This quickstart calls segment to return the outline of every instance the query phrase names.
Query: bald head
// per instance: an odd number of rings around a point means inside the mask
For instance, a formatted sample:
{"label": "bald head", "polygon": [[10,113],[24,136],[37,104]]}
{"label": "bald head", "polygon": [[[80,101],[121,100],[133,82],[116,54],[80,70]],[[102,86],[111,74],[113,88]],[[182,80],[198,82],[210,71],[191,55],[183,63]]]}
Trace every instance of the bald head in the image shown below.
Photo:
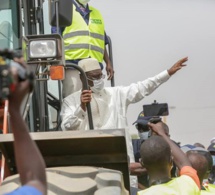
{"label": "bald head", "polygon": [[193,150],[189,151],[186,154],[192,166],[197,172],[197,174],[200,180],[201,183],[206,176],[206,174],[209,168],[209,163],[206,157],[207,156],[205,156],[197,151],[191,151]]}
{"label": "bald head", "polygon": [[141,158],[143,163],[146,168],[160,166],[158,167],[165,166],[170,163],[171,156],[171,152],[169,144],[161,137],[156,135],[151,137],[142,143],[140,153],[141,154]]}

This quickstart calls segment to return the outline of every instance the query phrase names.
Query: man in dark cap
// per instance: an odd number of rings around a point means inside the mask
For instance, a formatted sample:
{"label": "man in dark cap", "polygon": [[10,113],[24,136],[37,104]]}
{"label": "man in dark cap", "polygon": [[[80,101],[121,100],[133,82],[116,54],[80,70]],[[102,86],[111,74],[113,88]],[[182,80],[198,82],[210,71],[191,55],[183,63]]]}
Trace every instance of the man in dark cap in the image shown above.
{"label": "man in dark cap", "polygon": [[[142,143],[147,139],[148,139],[150,130],[147,124],[149,124],[148,123],[152,117],[145,117],[143,111],[138,115],[138,116],[137,120],[132,124],[134,125],[135,123],[135,126],[138,131],[139,138],[137,139],[132,139],[133,150],[134,152],[135,163],[130,163],[130,173],[138,176],[138,188],[141,189],[145,189],[145,187],[148,187],[148,175],[146,169],[144,169],[139,161],[141,157],[140,154],[140,148]],[[160,120],[161,120],[160,116],[159,119]]]}
{"label": "man in dark cap", "polygon": [[[149,129],[148,122],[151,122],[150,121],[155,123],[161,121],[161,117],[154,117],[150,116],[148,117],[144,116],[144,112],[143,111],[139,113],[139,114],[136,121],[133,123],[138,131],[139,139],[132,139],[132,142],[135,160],[136,163],[131,163],[130,165],[130,169],[131,173],[137,175],[138,177],[138,185],[140,189],[144,189],[145,187],[149,187],[148,179],[148,175],[146,169],[142,167],[141,163],[139,162],[140,158],[141,158],[140,153],[141,144],[150,137],[152,136],[152,131]],[[169,130],[168,126],[164,123],[162,121],[162,124],[165,130],[166,135],[169,136]]]}
{"label": "man in dark cap", "polygon": [[[135,161],[138,162],[139,162],[140,156],[140,147],[142,143],[152,135],[152,133],[149,128],[147,124],[148,124],[148,122],[156,123],[161,121],[161,117],[157,117],[147,116],[149,117],[144,116],[144,111],[140,112],[137,119],[133,124],[134,125],[135,123],[135,126],[138,131],[139,139],[133,139],[132,141],[135,158]],[[168,126],[164,123],[162,122],[163,127],[167,136],[171,136],[169,134],[169,130]]]}

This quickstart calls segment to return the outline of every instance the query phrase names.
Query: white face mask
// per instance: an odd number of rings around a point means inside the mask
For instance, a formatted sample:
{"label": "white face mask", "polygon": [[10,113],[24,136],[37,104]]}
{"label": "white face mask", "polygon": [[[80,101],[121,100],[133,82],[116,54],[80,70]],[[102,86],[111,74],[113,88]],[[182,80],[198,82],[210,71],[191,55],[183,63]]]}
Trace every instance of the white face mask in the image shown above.
{"label": "white face mask", "polygon": [[142,133],[138,132],[140,139],[146,140],[147,139],[148,139],[149,134],[148,130],[147,132],[140,132]]}
{"label": "white face mask", "polygon": [[83,5],[87,5],[90,0],[77,0]]}
{"label": "white face mask", "polygon": [[104,87],[104,81],[102,77],[101,79],[97,80],[93,80],[94,87],[93,85],[91,88],[91,90],[95,93],[99,93]]}

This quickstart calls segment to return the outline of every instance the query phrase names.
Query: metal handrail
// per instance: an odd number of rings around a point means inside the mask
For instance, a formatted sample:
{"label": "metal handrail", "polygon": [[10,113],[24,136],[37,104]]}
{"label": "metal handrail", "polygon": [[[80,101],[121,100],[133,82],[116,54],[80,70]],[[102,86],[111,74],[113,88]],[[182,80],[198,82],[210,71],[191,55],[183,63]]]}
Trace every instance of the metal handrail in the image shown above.
{"label": "metal handrail", "polygon": [[[88,90],[89,88],[86,75],[82,68],[81,68],[77,65],[73,63],[66,63],[65,69],[66,68],[74,68],[80,72],[81,74],[82,77],[83,75],[83,82],[82,80],[83,88],[84,90]],[[87,108],[88,118],[90,130],[93,130],[94,128],[93,124],[92,115],[90,103],[87,103],[86,106]]]}

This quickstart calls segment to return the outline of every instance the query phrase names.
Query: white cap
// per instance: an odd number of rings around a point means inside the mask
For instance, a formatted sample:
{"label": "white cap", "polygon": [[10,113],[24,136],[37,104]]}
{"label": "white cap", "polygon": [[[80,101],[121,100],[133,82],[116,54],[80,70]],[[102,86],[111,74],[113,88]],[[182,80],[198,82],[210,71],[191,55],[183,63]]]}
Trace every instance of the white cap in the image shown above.
{"label": "white cap", "polygon": [[101,69],[101,68],[98,61],[96,59],[92,58],[88,58],[86,59],[81,60],[78,62],[78,66],[82,68],[84,72],[88,72],[94,70]]}

